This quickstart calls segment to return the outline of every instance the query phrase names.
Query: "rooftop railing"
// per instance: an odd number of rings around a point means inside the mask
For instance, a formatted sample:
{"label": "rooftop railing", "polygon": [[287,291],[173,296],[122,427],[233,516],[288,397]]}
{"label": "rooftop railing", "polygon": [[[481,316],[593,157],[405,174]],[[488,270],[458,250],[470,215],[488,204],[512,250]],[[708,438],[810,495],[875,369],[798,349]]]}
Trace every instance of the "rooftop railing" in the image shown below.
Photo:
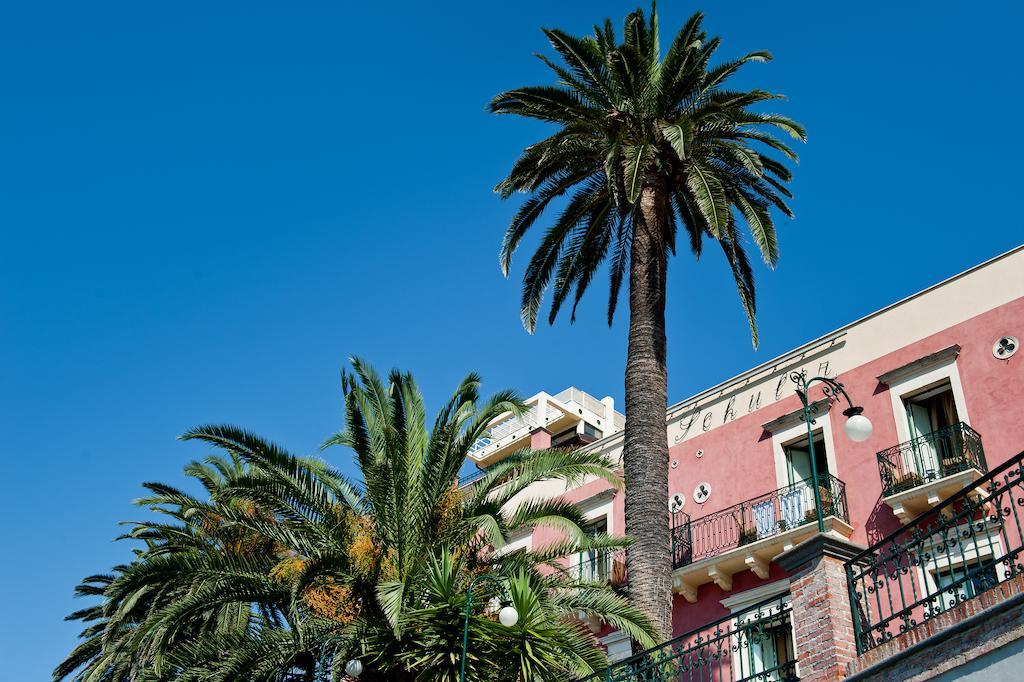
{"label": "rooftop railing", "polygon": [[[803,481],[745,501],[720,511],[694,519],[677,512],[673,520],[672,536],[673,544],[673,567],[677,568],[707,558],[783,533],[816,520],[814,489],[809,481]],[[823,517],[834,516],[849,522],[845,483],[830,474],[819,475],[819,490]]]}
{"label": "rooftop railing", "polygon": [[797,680],[797,662],[793,644],[790,601],[788,595],[782,595],[755,605],[742,613],[725,617],[645,651],[613,664],[606,669],[585,678],[585,682],[737,682],[758,681],[786,682]]}
{"label": "rooftop railing", "polygon": [[494,443],[508,438],[510,442],[518,438],[529,434],[531,430],[539,426],[544,426],[548,421],[556,419],[562,415],[562,411],[548,405],[542,418],[539,414],[538,406],[535,405],[521,415],[514,415],[507,418],[490,428],[485,436],[478,439],[470,448],[470,454],[475,453]]}
{"label": "rooftop railing", "polygon": [[944,614],[952,612],[965,602],[996,586],[1023,576],[1024,530],[1024,451],[875,544],[845,564],[849,588],[853,624],[859,653],[863,653]]}
{"label": "rooftop railing", "polygon": [[890,496],[972,468],[984,473],[987,469],[980,435],[965,423],[960,422],[902,443],[877,453],[878,461],[884,496]]}

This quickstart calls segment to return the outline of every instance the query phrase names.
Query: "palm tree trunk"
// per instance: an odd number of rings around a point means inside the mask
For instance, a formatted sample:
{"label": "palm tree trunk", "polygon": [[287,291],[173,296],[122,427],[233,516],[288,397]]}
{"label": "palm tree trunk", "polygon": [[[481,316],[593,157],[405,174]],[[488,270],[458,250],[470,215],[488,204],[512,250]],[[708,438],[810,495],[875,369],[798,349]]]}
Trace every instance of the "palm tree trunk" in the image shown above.
{"label": "palm tree trunk", "polygon": [[670,535],[668,511],[668,446],[666,428],[667,387],[665,311],[667,255],[666,251],[668,199],[663,180],[652,178],[642,189],[631,250],[630,273],[630,322],[625,380],[625,428],[623,454],[626,489],[625,506],[626,533],[635,539],[627,551],[627,578],[631,599],[652,621],[663,641],[671,636],[672,626]]}

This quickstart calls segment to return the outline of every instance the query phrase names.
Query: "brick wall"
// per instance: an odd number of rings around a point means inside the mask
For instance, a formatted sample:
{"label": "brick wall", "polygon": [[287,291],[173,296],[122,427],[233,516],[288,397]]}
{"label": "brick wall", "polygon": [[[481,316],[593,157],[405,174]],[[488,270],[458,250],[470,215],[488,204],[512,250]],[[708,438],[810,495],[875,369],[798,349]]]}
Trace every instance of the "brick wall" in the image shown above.
{"label": "brick wall", "polygon": [[850,609],[846,577],[842,559],[825,555],[821,557],[791,579],[792,613],[800,676],[801,680],[841,680],[846,674],[847,664],[856,658],[856,647]]}

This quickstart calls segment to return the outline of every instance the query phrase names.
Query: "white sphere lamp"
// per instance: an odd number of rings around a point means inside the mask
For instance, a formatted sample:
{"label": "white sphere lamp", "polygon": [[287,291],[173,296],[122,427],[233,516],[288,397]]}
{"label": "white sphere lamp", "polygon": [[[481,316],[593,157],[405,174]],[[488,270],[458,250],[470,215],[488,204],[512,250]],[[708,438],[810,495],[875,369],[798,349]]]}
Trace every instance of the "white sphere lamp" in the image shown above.
{"label": "white sphere lamp", "polygon": [[872,435],[873,426],[870,420],[862,414],[864,408],[858,407],[853,407],[843,412],[848,418],[844,426],[847,437],[852,441],[857,442],[862,442],[868,439]]}
{"label": "white sphere lamp", "polygon": [[498,617],[499,621],[503,626],[511,628],[516,625],[519,619],[519,615],[514,606],[509,605],[502,608],[499,612]]}

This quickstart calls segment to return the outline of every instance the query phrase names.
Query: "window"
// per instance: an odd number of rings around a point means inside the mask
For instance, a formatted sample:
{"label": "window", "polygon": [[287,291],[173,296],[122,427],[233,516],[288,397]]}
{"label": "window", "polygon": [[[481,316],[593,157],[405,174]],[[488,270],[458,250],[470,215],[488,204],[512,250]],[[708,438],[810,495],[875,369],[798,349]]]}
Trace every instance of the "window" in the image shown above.
{"label": "window", "polygon": [[[782,518],[788,529],[816,519],[811,455],[807,436],[784,446],[788,490],[782,492],[779,497],[779,504]],[[819,479],[818,489],[821,499],[823,517],[834,513],[830,491],[832,487],[829,483],[829,458],[823,433],[819,430],[813,434],[814,460]]]}
{"label": "window", "polygon": [[[808,439],[805,437],[798,441],[784,446],[786,457],[788,485],[792,486],[802,484],[809,485],[813,479]],[[829,472],[829,466],[824,439],[820,430],[813,434],[814,458],[819,478],[826,476]]]}
{"label": "window", "polygon": [[615,631],[600,639],[605,646],[609,663],[614,663],[629,658],[632,654],[631,642],[629,637],[625,632],[619,631]]}
{"label": "window", "polygon": [[[808,429],[802,408],[761,425],[772,437],[777,484],[775,488],[801,487],[807,492],[813,492],[811,485],[811,464],[808,443]],[[815,461],[820,477],[829,474],[839,477],[842,473],[837,467],[830,415],[832,405],[822,399],[813,405],[816,410],[813,430]]]}
{"label": "window", "polygon": [[937,588],[946,593],[957,596],[959,601],[974,597],[983,592],[993,587],[999,582],[996,569],[996,564],[993,559],[989,558],[972,565],[962,564],[957,566],[933,570],[932,576]]}
{"label": "window", "polygon": [[908,447],[901,453],[903,470],[927,480],[933,480],[945,476],[949,472],[958,471],[962,468],[956,460],[963,455],[958,432],[953,429],[960,421],[951,385],[948,379],[934,386],[901,397],[905,406],[906,419],[911,440]]}
{"label": "window", "polygon": [[[607,550],[591,549],[579,553],[575,562],[578,568],[577,578],[585,581],[604,582],[609,581],[611,569],[611,555]],[[595,537],[607,534],[608,529],[607,516],[594,521],[586,526],[585,531],[588,537]]]}
{"label": "window", "polygon": [[931,608],[935,613],[947,610],[990,589],[1006,578],[1006,569],[1000,560],[1002,553],[1002,543],[997,525],[984,528],[981,521],[952,528],[945,532],[936,534],[929,545],[923,548],[930,558],[919,578],[923,579],[926,592],[931,601]]}
{"label": "window", "polygon": [[743,612],[738,615],[735,622],[738,644],[734,658],[733,680],[756,680],[768,682],[791,679],[795,676],[796,659],[792,625],[789,612],[780,613],[770,608],[766,609],[762,607]]}
{"label": "window", "polygon": [[551,440],[551,447],[557,447],[575,444],[577,437],[576,427],[572,427],[553,436]]}
{"label": "window", "polygon": [[948,347],[878,375],[878,381],[888,387],[896,426],[898,442],[903,443],[959,422],[970,423],[961,382],[956,362],[960,349],[960,345],[954,344]]}
{"label": "window", "polygon": [[907,396],[902,396],[907,412],[908,423],[913,436],[926,435],[960,422],[951,385],[948,379],[936,386]]}

